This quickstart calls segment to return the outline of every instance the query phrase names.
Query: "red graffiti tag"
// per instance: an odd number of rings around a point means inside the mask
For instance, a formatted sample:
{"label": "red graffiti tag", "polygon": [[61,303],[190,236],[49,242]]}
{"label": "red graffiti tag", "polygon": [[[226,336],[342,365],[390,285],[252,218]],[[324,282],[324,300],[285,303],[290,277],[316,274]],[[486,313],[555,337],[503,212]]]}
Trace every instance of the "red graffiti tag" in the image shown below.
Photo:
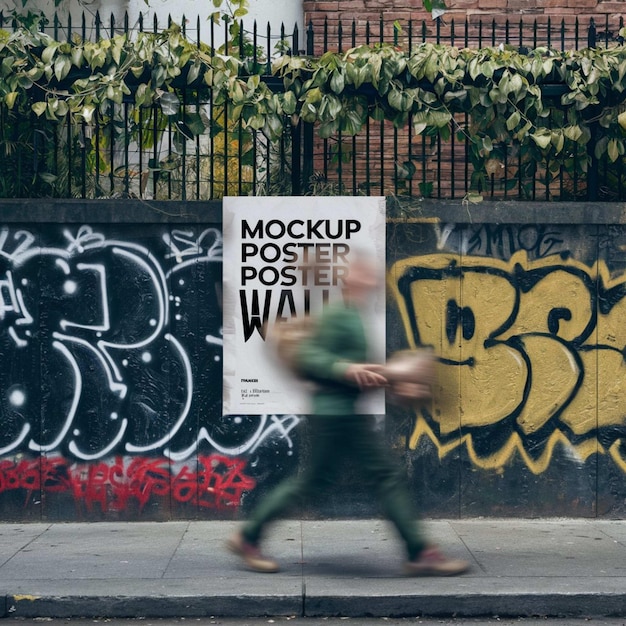
{"label": "red graffiti tag", "polygon": [[73,463],[61,457],[0,461],[0,493],[12,490],[25,489],[29,498],[32,492],[54,493],[69,492],[91,512],[96,504],[104,511],[125,511],[134,499],[142,510],[153,497],[170,497],[177,502],[188,503],[204,508],[219,510],[240,505],[243,492],[253,489],[256,485],[255,479],[245,474],[246,460],[214,454],[198,457],[194,467],[173,465],[168,459],[139,457],[131,458],[116,457],[112,462],[82,463]]}

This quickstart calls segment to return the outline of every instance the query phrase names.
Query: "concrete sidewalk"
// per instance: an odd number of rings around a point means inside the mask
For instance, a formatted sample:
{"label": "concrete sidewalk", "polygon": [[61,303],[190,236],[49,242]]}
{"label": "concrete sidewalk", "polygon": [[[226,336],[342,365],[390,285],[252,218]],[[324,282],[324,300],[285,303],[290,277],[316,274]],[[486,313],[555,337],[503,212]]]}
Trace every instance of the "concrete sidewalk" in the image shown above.
{"label": "concrete sidewalk", "polygon": [[377,520],[323,521],[285,521],[275,525],[264,548],[284,567],[279,574],[259,574],[246,571],[238,559],[226,551],[223,543],[237,526],[230,522],[0,524],[0,597],[5,595],[4,617],[168,617],[293,615],[320,616],[478,616],[482,615],[519,616],[626,616],[626,523],[622,521],[485,519],[425,522],[430,536],[448,555],[471,560],[473,569],[463,576],[451,578],[405,578],[401,573],[402,555],[399,542],[386,522]]}

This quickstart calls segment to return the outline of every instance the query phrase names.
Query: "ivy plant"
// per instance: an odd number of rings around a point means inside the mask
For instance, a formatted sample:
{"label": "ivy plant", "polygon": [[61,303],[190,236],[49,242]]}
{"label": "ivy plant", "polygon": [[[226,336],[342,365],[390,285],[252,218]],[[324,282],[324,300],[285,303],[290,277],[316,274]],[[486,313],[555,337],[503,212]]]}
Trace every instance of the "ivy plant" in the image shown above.
{"label": "ivy plant", "polygon": [[[525,53],[510,46],[476,49],[460,48],[427,42],[406,50],[390,44],[362,45],[342,53],[328,52],[318,58],[282,54],[272,61],[272,76],[266,76],[266,63],[249,63],[241,46],[219,51],[187,41],[177,24],[159,33],[126,33],[91,43],[74,36],[71,41],[57,41],[37,29],[20,28],[14,32],[0,31],[0,102],[9,110],[30,108],[36,116],[52,121],[67,120],[88,126],[123,102],[132,102],[138,109],[151,106],[167,93],[184,88],[211,91],[213,105],[227,107],[229,121],[239,121],[244,129],[263,132],[270,141],[280,139],[286,126],[301,121],[315,125],[321,137],[359,134],[368,119],[387,120],[402,129],[410,124],[414,133],[434,140],[448,140],[453,132],[467,143],[475,172],[473,182],[477,188],[512,150],[524,155],[519,162],[531,167],[541,161],[549,171],[584,172],[589,159],[606,154],[611,163],[623,157],[626,149],[626,47],[559,52],[543,46]],[[207,131],[206,118],[182,111],[186,127],[195,135]],[[268,85],[280,81],[281,89]]]}

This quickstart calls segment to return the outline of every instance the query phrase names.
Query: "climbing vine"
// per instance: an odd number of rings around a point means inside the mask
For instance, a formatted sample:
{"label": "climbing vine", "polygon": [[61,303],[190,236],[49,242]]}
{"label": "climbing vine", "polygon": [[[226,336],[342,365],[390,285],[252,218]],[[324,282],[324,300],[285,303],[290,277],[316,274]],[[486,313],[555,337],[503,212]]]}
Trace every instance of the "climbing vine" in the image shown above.
{"label": "climbing vine", "polygon": [[[74,124],[93,125],[98,115],[108,116],[112,106],[131,101],[137,108],[152,106],[180,88],[211,91],[213,104],[227,106],[230,120],[240,120],[243,128],[261,132],[271,141],[279,138],[287,125],[301,121],[314,124],[321,137],[359,134],[368,119],[388,120],[401,129],[411,124],[413,132],[431,139],[449,139],[452,133],[467,143],[475,171],[474,183],[497,167],[503,146],[524,152],[525,158],[550,164],[549,168],[585,172],[589,159],[606,155],[611,162],[618,160],[626,151],[626,48],[618,44],[610,48],[560,52],[546,47],[524,52],[508,46],[477,49],[458,48],[440,44],[424,43],[407,50],[388,44],[359,46],[342,53],[328,52],[320,57],[280,55],[273,59],[269,77],[265,59],[245,56],[245,47],[233,46],[228,55],[188,40],[176,24],[159,33],[134,32],[92,42],[73,36],[71,41],[57,41],[37,29],[22,27],[12,32],[0,31],[0,102],[9,110],[30,110],[39,118],[55,121],[70,119]],[[197,136],[207,131],[211,121],[199,114],[181,111],[187,130]]]}

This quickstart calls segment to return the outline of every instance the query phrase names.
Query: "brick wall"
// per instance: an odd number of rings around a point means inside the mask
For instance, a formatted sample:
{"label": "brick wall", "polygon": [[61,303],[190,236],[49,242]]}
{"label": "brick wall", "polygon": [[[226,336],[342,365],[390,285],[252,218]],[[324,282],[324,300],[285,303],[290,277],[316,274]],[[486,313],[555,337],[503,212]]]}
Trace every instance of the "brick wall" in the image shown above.
{"label": "brick wall", "polygon": [[[303,0],[305,24],[313,26],[316,54],[325,49],[345,49],[359,43],[396,40],[400,46],[438,38],[449,43],[452,38],[454,45],[485,46],[508,41],[525,45],[543,45],[547,43],[564,48],[586,46],[586,33],[590,20],[594,19],[601,38],[610,39],[616,36],[626,7],[625,0],[447,0],[448,9],[443,20],[434,21],[428,12],[424,11],[421,0],[334,0]],[[394,34],[394,20],[401,24],[402,32]]]}
{"label": "brick wall", "polygon": [[[526,18],[571,20],[577,17],[611,15],[614,19],[624,13],[626,6],[625,0],[447,0],[448,7],[446,18],[457,20],[506,17],[513,19]],[[360,22],[368,20],[375,21],[383,15],[386,20],[402,19],[409,17],[414,20],[429,19],[430,15],[424,10],[420,0],[399,1],[369,0],[304,0],[303,4],[306,24],[310,20],[317,21],[327,18],[331,21],[343,20],[350,21],[354,18]],[[499,15],[493,14],[496,8]]]}
{"label": "brick wall", "polygon": [[[465,47],[480,48],[504,43],[530,49],[545,45],[561,49],[585,48],[589,45],[590,25],[593,19],[596,45],[601,46],[613,44],[623,23],[622,11],[626,8],[626,0],[447,0],[448,10],[443,19],[435,20],[423,8],[421,0],[342,0],[304,0],[305,24],[313,29],[313,53],[319,55],[328,50],[344,51],[362,43],[394,42],[405,50],[424,41],[439,42]],[[353,140],[343,137],[333,138],[326,146],[316,137],[312,165],[315,174],[323,174],[327,181],[337,182],[344,193],[355,193],[355,184],[359,191],[369,193],[407,193],[420,196],[419,184],[434,185],[433,191],[437,197],[457,197],[466,191],[465,156],[462,143],[439,150],[425,149],[421,137],[412,137],[407,127],[396,132],[390,124],[384,124],[383,136],[370,144],[362,135]],[[417,169],[409,184],[410,188],[399,189],[394,174],[395,168],[405,160],[411,162]],[[334,143],[342,144],[343,155],[340,166],[331,156],[328,146]],[[486,191],[496,196],[506,196],[507,190],[496,178],[494,188]],[[552,198],[562,192],[549,183],[546,197]],[[576,183],[576,194],[580,193],[584,185]],[[345,183],[352,174],[352,185]],[[388,157],[382,155],[396,155],[396,160]],[[394,23],[400,24],[400,31],[394,27]],[[546,177],[537,173],[538,180]]]}

